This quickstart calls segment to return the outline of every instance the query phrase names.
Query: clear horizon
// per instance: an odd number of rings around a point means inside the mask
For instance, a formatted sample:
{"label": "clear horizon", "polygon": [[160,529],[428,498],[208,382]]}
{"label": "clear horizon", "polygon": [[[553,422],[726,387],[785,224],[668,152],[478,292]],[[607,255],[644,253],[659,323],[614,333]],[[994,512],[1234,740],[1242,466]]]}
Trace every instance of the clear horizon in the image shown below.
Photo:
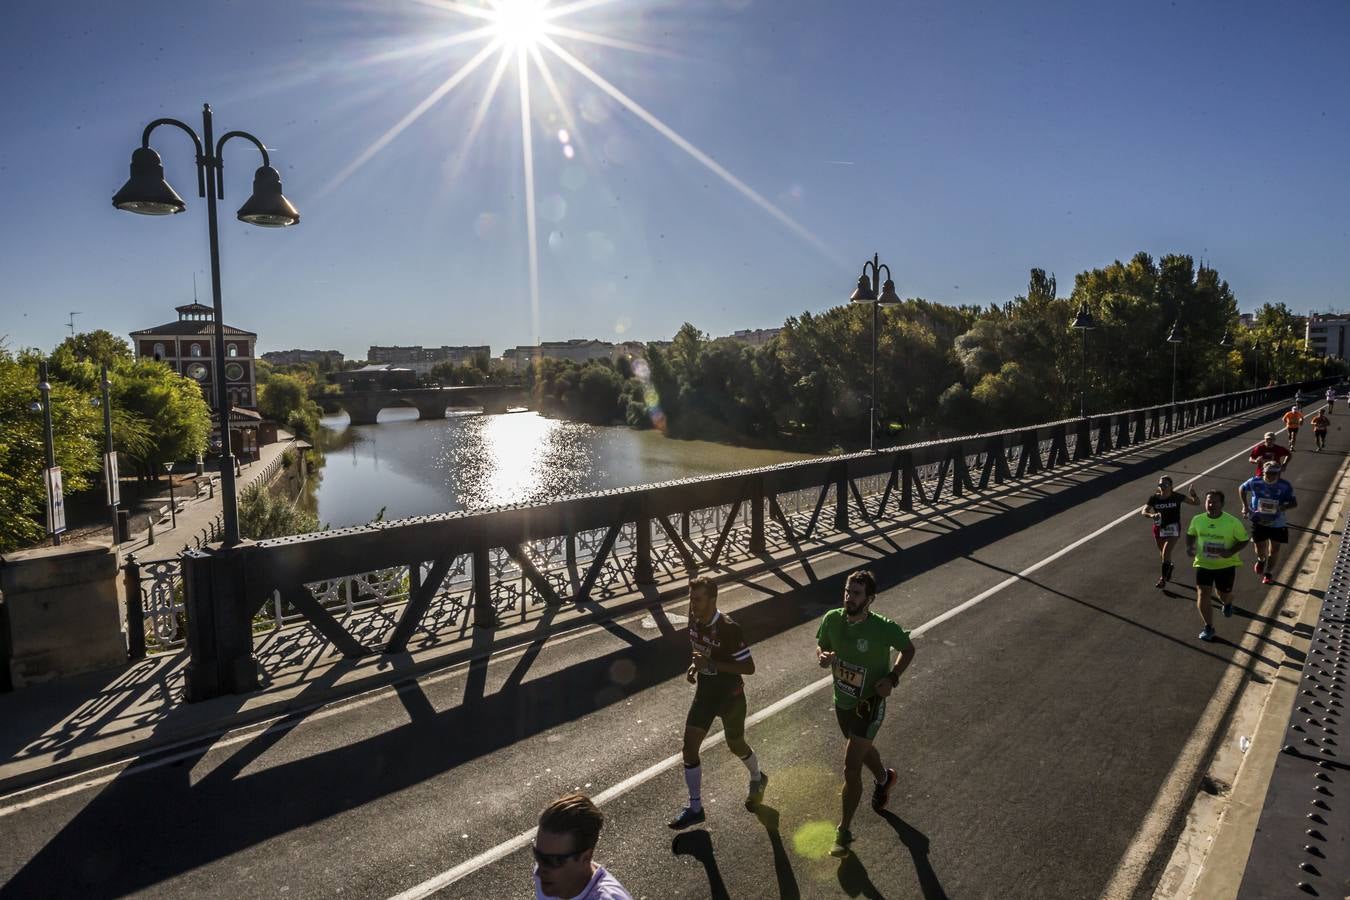
{"label": "clear horizon", "polygon": [[[835,5],[804,0],[552,0],[553,33],[498,35],[482,2],[248,1],[204,8],[155,0],[130,7],[16,0],[0,40],[4,83],[0,168],[8,202],[0,212],[5,294],[0,330],[9,347],[51,349],[74,329],[127,333],[174,319],[173,306],[211,298],[204,201],[197,197],[189,139],[164,127],[151,140],[189,211],[166,219],[123,214],[110,206],[147,122],[172,115],[199,129],[201,102],[212,102],[218,134],[241,128],[263,139],[303,220],[292,230],[257,229],[234,220],[260,158],[244,141],[227,146],[220,217],[224,321],[259,334],[257,350],[336,349],[358,360],[370,345],[490,345],[494,353],[542,339],[667,340],[685,320],[711,335],[780,326],[786,317],[845,303],[863,261],[879,251],[903,296],[982,306],[1022,294],[1032,266],[1055,273],[1065,296],[1077,273],[1143,252],[1188,254],[1217,268],[1246,312],[1276,301],[1302,313],[1350,307],[1344,91],[1350,80],[1350,8],[1325,0],[1284,9],[1251,4],[1144,2],[1125,15],[1064,0],[1020,9],[956,2],[857,2],[843,18]],[[519,40],[524,53],[483,50],[494,35]]]}

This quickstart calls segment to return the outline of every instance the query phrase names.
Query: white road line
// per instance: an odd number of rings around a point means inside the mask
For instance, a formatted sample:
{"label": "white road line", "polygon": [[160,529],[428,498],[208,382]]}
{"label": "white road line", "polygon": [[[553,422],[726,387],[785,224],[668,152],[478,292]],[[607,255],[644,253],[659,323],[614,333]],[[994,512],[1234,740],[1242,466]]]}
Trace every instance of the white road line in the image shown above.
{"label": "white road line", "polygon": [[[1139,514],[1137,505],[1126,513],[1051,555],[914,629],[910,634],[916,638],[973,607]],[[420,900],[505,857],[529,844],[537,829],[532,828],[478,855],[395,896],[392,900]],[[592,798],[598,806],[622,795],[681,763],[683,755],[676,753],[601,792]],[[831,685],[833,676],[826,676],[805,686],[747,717],[746,726],[751,727]],[[1178,485],[1185,487],[1240,457],[1249,454],[1250,448],[1245,448]],[[708,734],[704,744],[714,743],[721,737],[721,730]]]}

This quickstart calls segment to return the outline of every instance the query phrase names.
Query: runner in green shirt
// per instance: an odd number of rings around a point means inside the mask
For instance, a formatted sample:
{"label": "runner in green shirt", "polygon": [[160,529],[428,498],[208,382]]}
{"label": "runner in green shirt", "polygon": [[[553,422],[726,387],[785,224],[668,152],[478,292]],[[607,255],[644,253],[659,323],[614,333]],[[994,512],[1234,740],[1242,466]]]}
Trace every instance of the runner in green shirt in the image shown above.
{"label": "runner in green shirt", "polygon": [[1215,635],[1212,621],[1211,598],[1211,587],[1217,587],[1223,607],[1223,614],[1227,617],[1232,615],[1232,591],[1237,570],[1241,563],[1240,552],[1249,542],[1248,533],[1240,520],[1222,511],[1225,500],[1224,493],[1213,489],[1205,494],[1205,512],[1192,518],[1186,534],[1187,553],[1192,556],[1196,581],[1197,607],[1204,623],[1198,639],[1211,642]]}
{"label": "runner in green shirt", "polygon": [[[858,570],[847,577],[843,607],[828,611],[817,631],[817,659],[821,667],[831,667],[834,677],[834,701],[837,721],[847,741],[841,818],[831,856],[846,857],[853,838],[849,829],[862,794],[861,769],[864,764],[876,778],[871,806],[878,812],[885,808],[897,777],[895,770],[884,767],[873,741],[885,714],[886,701],[916,653],[908,633],[895,622],[869,610],[876,594],[876,579],[868,570]],[[892,667],[891,649],[899,650],[899,658]]]}

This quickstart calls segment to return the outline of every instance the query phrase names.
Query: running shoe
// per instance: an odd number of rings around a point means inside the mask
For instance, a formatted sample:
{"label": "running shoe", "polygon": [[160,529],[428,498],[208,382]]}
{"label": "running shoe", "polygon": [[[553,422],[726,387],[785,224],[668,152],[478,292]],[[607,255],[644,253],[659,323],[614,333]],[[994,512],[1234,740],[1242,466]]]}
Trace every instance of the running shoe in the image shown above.
{"label": "running shoe", "polygon": [[761,771],[759,779],[750,781],[747,796],[745,802],[745,809],[753,811],[758,808],[763,799],[769,777],[767,772]]}
{"label": "running shoe", "polygon": [[1167,582],[1167,578],[1164,576],[1160,576],[1156,582],[1155,587],[1159,589],[1165,589]]}
{"label": "running shoe", "polygon": [[1215,632],[1212,626],[1206,625],[1199,634],[1199,640],[1208,642],[1213,640],[1215,636]]}
{"label": "running shoe", "polygon": [[854,840],[853,836],[849,830],[838,826],[836,830],[835,841],[829,852],[832,857],[841,858],[848,856],[851,851],[850,846]]}
{"label": "running shoe", "polygon": [[1274,583],[1274,580],[1271,574],[1267,572],[1268,573],[1263,574],[1262,581],[1263,585],[1269,585]]}
{"label": "running shoe", "polygon": [[[1222,608],[1222,612],[1225,617],[1231,617],[1233,612],[1233,605],[1230,603],[1225,603]],[[1270,576],[1266,576],[1267,578]]]}
{"label": "running shoe", "polygon": [[875,785],[872,800],[872,807],[875,811],[879,812],[887,806],[890,792],[897,780],[897,774],[894,769],[887,768],[885,772],[886,777],[884,782],[880,782]]}
{"label": "running shoe", "polygon": [[1264,560],[1258,557],[1255,563],[1254,562],[1253,569],[1254,573],[1258,574],[1262,574],[1264,570]]}
{"label": "running shoe", "polygon": [[703,823],[706,818],[705,811],[701,808],[696,811],[686,806],[677,817],[669,822],[668,825],[671,829],[677,830],[681,830],[697,824]]}

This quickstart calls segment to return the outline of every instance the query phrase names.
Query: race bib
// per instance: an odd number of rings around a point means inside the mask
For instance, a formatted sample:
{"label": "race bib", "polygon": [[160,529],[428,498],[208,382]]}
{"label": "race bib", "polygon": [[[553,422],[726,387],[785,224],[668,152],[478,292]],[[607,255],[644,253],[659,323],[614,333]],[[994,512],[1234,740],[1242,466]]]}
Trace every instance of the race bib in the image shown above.
{"label": "race bib", "polygon": [[1225,559],[1230,555],[1227,543],[1220,541],[1204,541],[1202,548],[1202,554],[1204,558],[1214,560]]}
{"label": "race bib", "polygon": [[840,691],[853,697],[859,698],[866,680],[866,667],[840,660],[836,656],[834,673],[836,686]]}
{"label": "race bib", "polygon": [[1279,511],[1279,503],[1276,499],[1258,498],[1257,505],[1257,511],[1262,514],[1267,515],[1276,515]]}
{"label": "race bib", "polygon": [[1169,524],[1171,525],[1160,526],[1159,533],[1159,537],[1177,537],[1179,534],[1179,524]]}

